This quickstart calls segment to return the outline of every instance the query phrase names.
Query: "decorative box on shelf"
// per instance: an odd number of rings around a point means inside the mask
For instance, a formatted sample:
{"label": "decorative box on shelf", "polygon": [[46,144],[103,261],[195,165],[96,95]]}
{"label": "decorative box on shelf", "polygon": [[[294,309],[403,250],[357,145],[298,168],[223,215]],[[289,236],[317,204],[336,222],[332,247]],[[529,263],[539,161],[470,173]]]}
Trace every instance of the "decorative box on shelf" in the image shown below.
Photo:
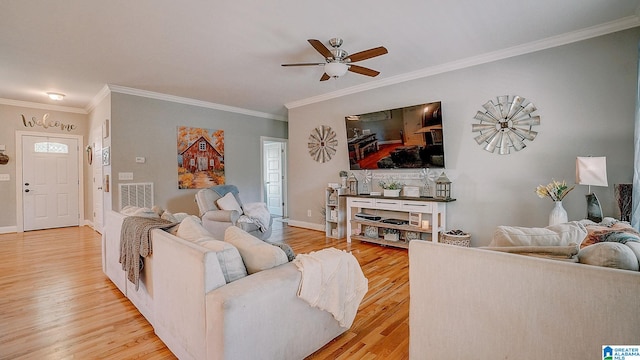
{"label": "decorative box on shelf", "polygon": [[384,232],[384,240],[391,241],[398,241],[400,237],[400,233],[398,230],[392,229],[385,229]]}
{"label": "decorative box on shelf", "polygon": [[420,197],[420,187],[418,186],[404,186],[403,189],[403,195],[406,197]]}

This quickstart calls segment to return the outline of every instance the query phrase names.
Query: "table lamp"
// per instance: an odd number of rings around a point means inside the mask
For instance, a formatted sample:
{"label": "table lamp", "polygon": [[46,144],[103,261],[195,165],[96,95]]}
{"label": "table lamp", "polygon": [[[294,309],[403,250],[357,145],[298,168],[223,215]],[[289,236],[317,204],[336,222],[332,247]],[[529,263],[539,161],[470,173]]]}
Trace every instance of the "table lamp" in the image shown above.
{"label": "table lamp", "polygon": [[588,219],[597,223],[601,222],[603,217],[601,206],[597,197],[590,189],[591,186],[608,186],[606,168],[606,157],[577,157],[576,164],[576,184],[589,186],[588,191],[589,192],[586,196],[587,206],[587,217]]}

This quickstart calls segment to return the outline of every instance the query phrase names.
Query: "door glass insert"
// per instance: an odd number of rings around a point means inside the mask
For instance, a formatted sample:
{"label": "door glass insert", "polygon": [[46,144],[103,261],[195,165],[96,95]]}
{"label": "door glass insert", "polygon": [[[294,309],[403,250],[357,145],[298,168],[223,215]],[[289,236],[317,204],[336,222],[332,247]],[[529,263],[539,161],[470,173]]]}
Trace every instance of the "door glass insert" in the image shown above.
{"label": "door glass insert", "polygon": [[63,153],[65,154],[69,152],[68,145],[60,143],[52,142],[39,142],[34,144],[34,151],[40,153]]}

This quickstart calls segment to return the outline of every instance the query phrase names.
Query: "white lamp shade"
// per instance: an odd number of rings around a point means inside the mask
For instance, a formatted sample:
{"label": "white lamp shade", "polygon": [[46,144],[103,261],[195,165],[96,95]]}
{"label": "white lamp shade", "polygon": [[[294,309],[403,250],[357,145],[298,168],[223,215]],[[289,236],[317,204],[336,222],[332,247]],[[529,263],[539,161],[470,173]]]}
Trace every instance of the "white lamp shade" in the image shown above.
{"label": "white lamp shade", "polygon": [[576,183],[582,185],[604,186],[608,186],[606,168],[606,157],[577,157],[576,164]]}
{"label": "white lamp shade", "polygon": [[334,78],[339,77],[345,75],[348,70],[348,65],[338,62],[330,62],[324,65],[324,70],[327,75]]}

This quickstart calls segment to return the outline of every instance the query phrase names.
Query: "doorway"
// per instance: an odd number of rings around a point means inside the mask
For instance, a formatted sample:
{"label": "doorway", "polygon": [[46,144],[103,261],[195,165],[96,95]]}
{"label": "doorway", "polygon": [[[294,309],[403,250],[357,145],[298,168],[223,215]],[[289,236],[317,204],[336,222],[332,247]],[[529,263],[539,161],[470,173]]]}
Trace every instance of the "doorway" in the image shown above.
{"label": "doorway", "polygon": [[92,148],[91,151],[91,160],[89,163],[92,169],[92,174],[93,214],[93,229],[102,234],[102,230],[104,222],[103,217],[104,212],[103,209],[103,196],[104,198],[103,185],[102,150],[103,128],[100,126],[91,130],[91,137],[90,144]]}
{"label": "doorway", "polygon": [[270,213],[275,216],[287,217],[287,212],[286,201],[287,203],[286,182],[287,178],[286,171],[287,145],[287,139],[261,137],[261,153],[262,164],[261,169],[263,182],[262,191],[262,200],[266,203]]}
{"label": "doorway", "polygon": [[24,132],[16,131],[16,223],[18,232],[33,230],[80,225],[84,220],[82,211],[83,207],[82,157],[79,150],[83,145],[82,135],[56,135],[48,133]]}

